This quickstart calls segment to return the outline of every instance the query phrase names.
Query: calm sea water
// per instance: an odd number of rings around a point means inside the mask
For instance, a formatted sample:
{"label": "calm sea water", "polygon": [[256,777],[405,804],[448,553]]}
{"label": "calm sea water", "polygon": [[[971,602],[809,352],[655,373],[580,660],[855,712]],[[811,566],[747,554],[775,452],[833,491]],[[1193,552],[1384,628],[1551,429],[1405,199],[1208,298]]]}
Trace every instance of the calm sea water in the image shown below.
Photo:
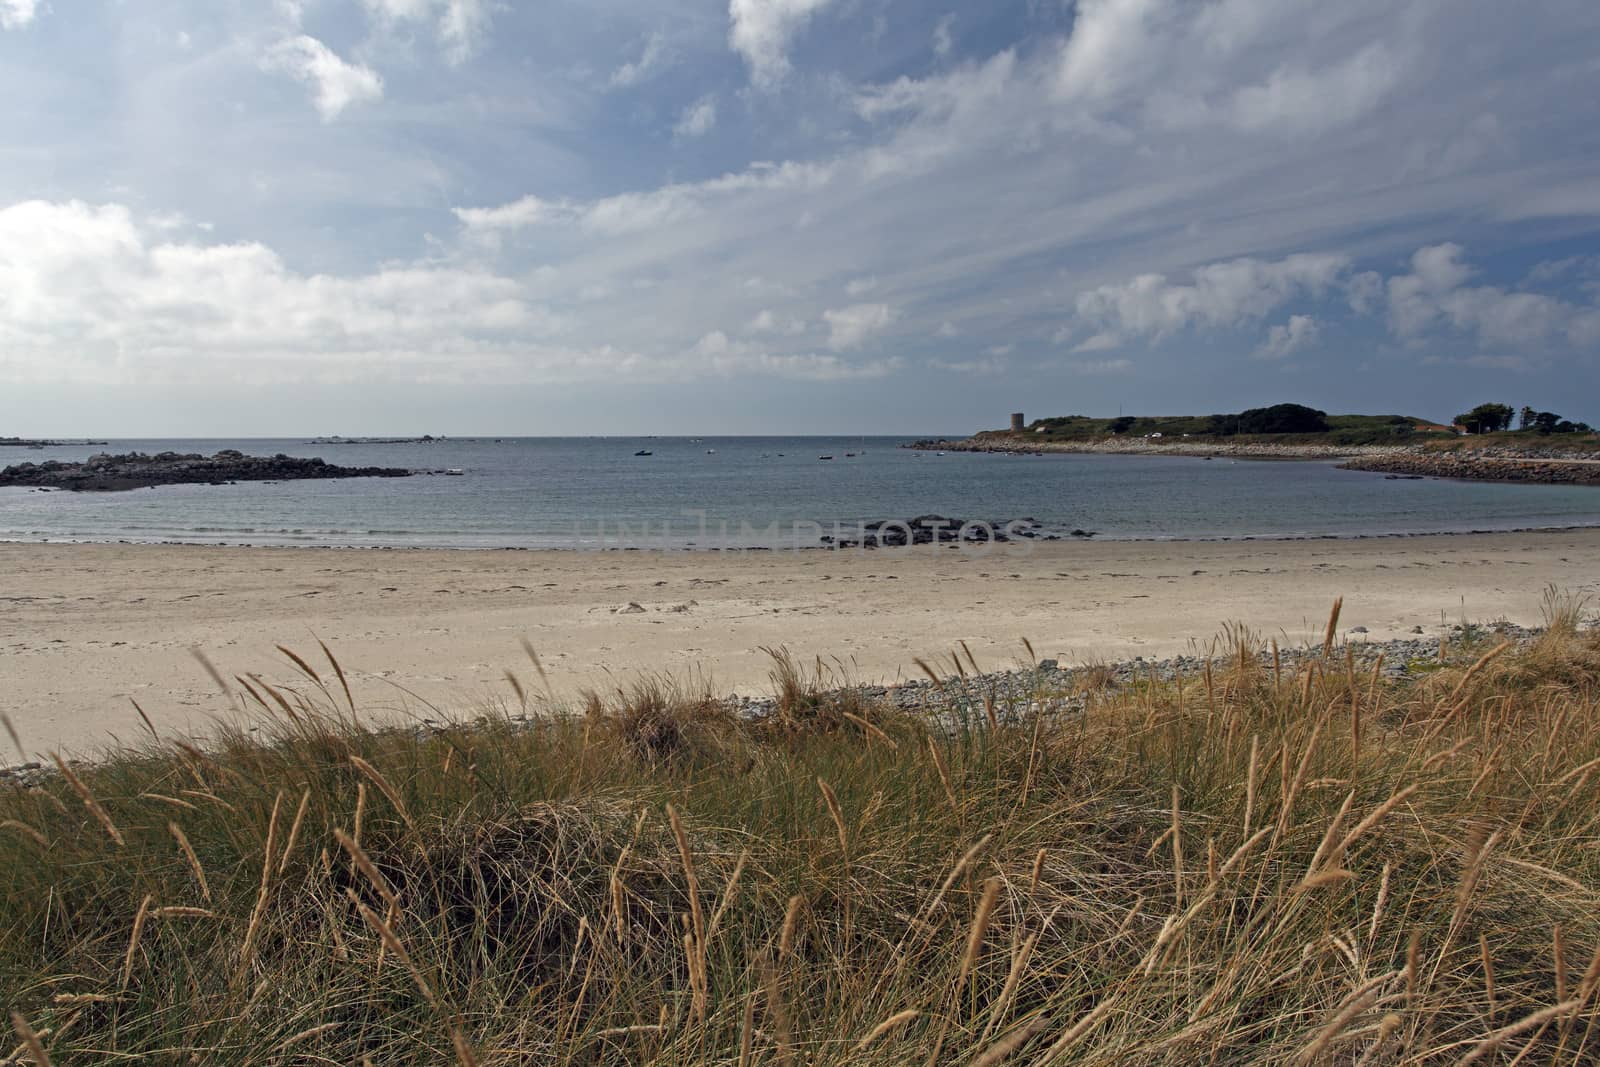
{"label": "calm sea water", "polygon": [[83,458],[97,451],[204,452],[233,447],[248,453],[320,456],[335,464],[463,470],[462,476],[164,487],[107,495],[0,489],[0,540],[428,547],[689,547],[810,545],[835,526],[931,513],[992,522],[1031,516],[1055,531],[1090,530],[1107,539],[1349,536],[1600,524],[1600,488],[1386,480],[1380,475],[1336,470],[1332,462],[1264,462],[1121,456],[1017,456],[921,453],[899,448],[900,438],[477,438],[425,444],[312,444],[305,440],[120,440],[100,447],[0,448],[0,463]]}

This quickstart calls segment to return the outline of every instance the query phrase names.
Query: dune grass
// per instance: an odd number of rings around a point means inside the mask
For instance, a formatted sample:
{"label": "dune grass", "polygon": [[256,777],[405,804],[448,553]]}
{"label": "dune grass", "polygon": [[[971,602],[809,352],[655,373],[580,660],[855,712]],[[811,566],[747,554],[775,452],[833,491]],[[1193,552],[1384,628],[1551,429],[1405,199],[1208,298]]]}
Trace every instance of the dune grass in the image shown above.
{"label": "dune grass", "polygon": [[157,743],[0,794],[0,983],[19,1063],[660,1064],[1276,1064],[1593,1063],[1600,1043],[1600,637],[1576,629],[1577,606],[1553,597],[1551,629],[1529,649],[1455,643],[1450,663],[1402,685],[1357,667],[1335,642],[1295,671],[1262,664],[1249,631],[1231,629],[1232,650],[1201,678],[1117,687],[1084,677],[1081,712],[1047,717],[997,702],[975,677],[948,686],[938,721],[892,711],[779,654],[776,714],[759,723],[737,719],[696,686],[649,678],[567,716],[550,713],[518,682],[511,707],[532,713],[431,730],[369,730],[330,658],[296,658],[296,682],[240,681],[238,697],[269,725],[206,748]]}

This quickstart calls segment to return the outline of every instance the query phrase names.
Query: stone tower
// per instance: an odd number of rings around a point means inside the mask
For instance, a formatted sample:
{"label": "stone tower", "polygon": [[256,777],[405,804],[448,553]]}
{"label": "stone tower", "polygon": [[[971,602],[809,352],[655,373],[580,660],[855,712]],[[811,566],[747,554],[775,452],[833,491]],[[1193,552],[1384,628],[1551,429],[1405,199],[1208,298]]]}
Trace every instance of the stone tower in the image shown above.
{"label": "stone tower", "polygon": [[1011,433],[1020,433],[1024,432],[1026,427],[1025,414],[1021,412],[1011,414],[1010,418],[1011,422]]}

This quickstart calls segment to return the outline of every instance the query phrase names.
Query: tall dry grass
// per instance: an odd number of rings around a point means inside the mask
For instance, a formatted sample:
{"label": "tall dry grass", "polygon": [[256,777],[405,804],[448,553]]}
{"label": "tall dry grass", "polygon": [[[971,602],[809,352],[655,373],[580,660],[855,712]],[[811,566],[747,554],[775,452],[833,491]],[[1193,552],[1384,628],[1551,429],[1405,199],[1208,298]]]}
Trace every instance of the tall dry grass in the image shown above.
{"label": "tall dry grass", "polygon": [[[1462,646],[1415,682],[1391,683],[1330,643],[1294,666],[1263,663],[1244,628],[1201,679],[1086,687],[1082,714],[1037,716],[1025,694],[1012,706],[916,718],[824,686],[827,672],[775,655],[778,710],[768,722],[740,722],[695,687],[657,678],[588,701],[585,713],[386,733],[365,727],[334,664],[294,657],[297,682],[237,679],[236,696],[269,723],[263,735],[233,733],[211,748],[158,744],[0,795],[0,996],[12,1013],[17,1062],[729,1064],[877,1063],[1296,1064],[1595,1063],[1600,1046],[1600,639],[1576,626],[1581,605],[1552,595],[1549,632],[1526,650]],[[514,706],[540,708],[519,686]]]}

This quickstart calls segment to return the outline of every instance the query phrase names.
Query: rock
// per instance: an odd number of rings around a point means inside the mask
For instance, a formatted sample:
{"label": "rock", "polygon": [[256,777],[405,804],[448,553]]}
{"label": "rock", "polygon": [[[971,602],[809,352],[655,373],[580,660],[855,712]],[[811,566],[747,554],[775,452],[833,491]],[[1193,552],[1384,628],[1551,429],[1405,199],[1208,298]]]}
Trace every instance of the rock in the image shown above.
{"label": "rock", "polygon": [[1357,626],[1350,629],[1349,633],[1356,634],[1367,634],[1369,631],[1367,627],[1363,626]]}
{"label": "rock", "polygon": [[626,607],[616,610],[620,614],[632,614],[645,613],[646,609],[637,602],[630,602]]}
{"label": "rock", "polygon": [[1464,480],[1600,486],[1600,464],[1573,461],[1575,455],[1548,450],[1490,447],[1462,452],[1434,452],[1414,451],[1356,458],[1340,465],[1343,469],[1384,473],[1389,480],[1413,480],[1430,477]]}
{"label": "rock", "polygon": [[1053,671],[1058,669],[1058,660],[1053,658],[1047,658],[1040,661],[1037,668],[1042,671]]}
{"label": "rock", "polygon": [[858,547],[871,548],[942,544],[1009,543],[1013,537],[1032,538],[1041,536],[1037,533],[1038,521],[1030,518],[1011,520],[971,520],[934,514],[929,514],[901,520],[880,520],[860,524],[860,538],[851,538],[822,535],[819,539],[823,544],[842,549]]}
{"label": "rock", "polygon": [[229,448],[210,456],[165,452],[152,456],[136,452],[118,455],[97,453],[81,463],[50,462],[17,464],[0,470],[0,486],[48,487],[79,491],[119,491],[170,484],[218,484],[242,481],[277,481],[365,477],[404,477],[415,473],[408,469],[372,467],[347,468],[329,464],[319,458],[298,458],[280,454],[269,458],[248,456]]}

